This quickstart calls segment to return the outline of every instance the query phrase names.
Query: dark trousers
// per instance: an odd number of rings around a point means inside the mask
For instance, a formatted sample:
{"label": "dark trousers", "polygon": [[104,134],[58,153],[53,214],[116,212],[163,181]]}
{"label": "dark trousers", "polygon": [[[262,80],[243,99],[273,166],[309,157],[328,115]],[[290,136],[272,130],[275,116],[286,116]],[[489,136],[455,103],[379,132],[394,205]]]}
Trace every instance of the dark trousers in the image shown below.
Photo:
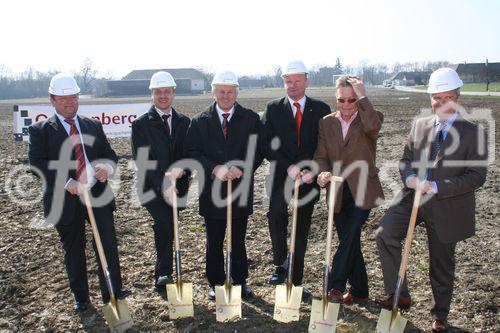
{"label": "dark trousers", "polygon": [[[272,193],[268,215],[268,224],[273,250],[273,261],[276,266],[281,266],[286,261],[288,253],[287,239],[289,219],[288,212],[288,204],[284,197],[283,192],[278,190]],[[296,239],[293,268],[293,274],[292,279],[294,285],[301,285],[303,280],[304,262],[305,253],[307,248],[308,236],[310,228],[312,215],[314,208],[314,203],[309,203],[298,208],[297,215],[297,220]]]}
{"label": "dark trousers", "polygon": [[[431,309],[431,313],[434,319],[446,321],[450,308],[453,290],[455,264],[454,253],[455,255],[456,242],[452,243],[442,243],[439,239],[433,224],[429,222],[429,210],[427,205],[420,206],[417,222],[425,222],[426,229],[428,240],[430,264],[429,267],[429,274],[433,297],[433,304]],[[394,294],[400,265],[402,256],[402,242],[405,238],[410,218],[413,200],[413,195],[406,195],[400,203],[390,208],[380,222],[380,228],[377,230],[376,239],[383,271],[385,291],[389,295]],[[405,278],[402,289],[403,294],[409,295],[407,283],[407,279]]]}
{"label": "dark trousers", "polygon": [[[59,234],[62,244],[64,252],[64,261],[69,281],[70,288],[74,296],[76,301],[86,301],[89,297],[89,292],[87,272],[85,248],[86,244],[85,227],[85,220],[88,220],[87,211],[85,207],[79,202],[76,206],[74,218],[69,225],[63,225],[59,224],[55,227]],[[115,293],[121,290],[122,284],[117,245],[116,235],[113,218],[113,212],[108,206],[93,208],[94,215],[105,254],[111,277],[113,288]],[[108,288],[103,273],[96,246],[93,239],[93,247],[95,252],[98,265],[98,275],[101,294],[108,294]]]}
{"label": "dark trousers", "polygon": [[[227,223],[225,219],[213,219],[205,218],[206,234],[207,238],[206,253],[206,275],[210,286],[220,285],[224,284],[225,278],[225,251],[224,242]],[[248,264],[245,241],[248,217],[242,218],[234,218],[232,221],[232,229],[231,276],[233,283],[239,285],[245,284],[248,277]]]}
{"label": "dark trousers", "polygon": [[335,288],[344,293],[348,281],[350,285],[350,293],[359,297],[368,297],[368,279],[364,260],[361,248],[361,230],[369,215],[370,210],[364,210],[356,206],[348,185],[344,182],[342,196],[341,211],[333,216],[339,240],[339,244],[333,259],[332,264],[331,278],[329,280],[329,289]]}
{"label": "dark trousers", "polygon": [[155,284],[160,276],[168,275],[172,275],[173,269],[173,209],[162,200],[154,200],[151,202],[144,206],[153,218],[153,226],[156,254],[155,273],[154,271],[155,280]]}

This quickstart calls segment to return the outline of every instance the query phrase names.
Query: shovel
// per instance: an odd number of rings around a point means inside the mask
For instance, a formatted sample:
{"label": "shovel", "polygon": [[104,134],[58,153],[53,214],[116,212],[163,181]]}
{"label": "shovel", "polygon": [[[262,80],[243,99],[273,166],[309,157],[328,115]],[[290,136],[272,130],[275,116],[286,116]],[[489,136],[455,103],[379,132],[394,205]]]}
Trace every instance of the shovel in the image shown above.
{"label": "shovel", "polygon": [[231,263],[232,241],[232,179],[227,179],[227,215],[226,238],[226,245],[227,249],[226,258],[226,277],[224,285],[215,287],[216,299],[216,320],[220,322],[242,317],[241,308],[241,286],[232,285],[231,276]]}
{"label": "shovel", "polygon": [[[178,216],[177,205],[177,195],[174,190],[172,200],[173,222],[174,240],[176,268],[176,283],[167,284],[166,288],[169,305],[169,318],[174,319],[194,316],[193,297],[193,292],[192,283],[183,283],[181,275],[181,257],[179,241]],[[176,187],[176,180],[172,178],[172,184],[175,189]],[[166,177],[170,177],[171,173],[166,173]]]}
{"label": "shovel", "polygon": [[415,192],[414,199],[409,224],[405,241],[404,251],[400,267],[396,286],[396,290],[393,296],[393,305],[391,310],[382,309],[380,315],[376,328],[377,332],[384,333],[403,333],[406,325],[407,321],[398,311],[399,296],[400,296],[402,284],[404,280],[408,262],[409,255],[415,227],[418,210],[422,193],[418,188],[418,183]]}
{"label": "shovel", "polygon": [[275,305],[273,318],[277,321],[286,323],[299,320],[299,312],[302,296],[303,288],[301,287],[294,286],[292,281],[294,256],[296,232],[298,201],[298,195],[300,182],[300,178],[295,180],[294,189],[294,195],[293,218],[291,233],[291,237],[288,256],[288,271],[286,283],[284,284],[276,286],[275,299]]}
{"label": "shovel", "polygon": [[126,299],[117,299],[115,296],[110,273],[98,230],[88,192],[89,188],[85,185],[83,193],[84,199],[92,229],[93,234],[102,268],[106,281],[110,297],[110,302],[104,305],[102,310],[111,332],[122,333],[133,326],[133,322],[130,315],[127,304]]}
{"label": "shovel", "polygon": [[323,282],[322,299],[313,299],[312,304],[310,322],[308,332],[315,333],[335,333],[338,314],[341,304],[328,302],[327,296],[328,288],[328,280],[330,268],[331,252],[331,245],[333,229],[335,196],[336,192],[335,183],[344,181],[342,177],[332,176],[330,179],[329,204],[328,218],[325,260],[323,268]]}

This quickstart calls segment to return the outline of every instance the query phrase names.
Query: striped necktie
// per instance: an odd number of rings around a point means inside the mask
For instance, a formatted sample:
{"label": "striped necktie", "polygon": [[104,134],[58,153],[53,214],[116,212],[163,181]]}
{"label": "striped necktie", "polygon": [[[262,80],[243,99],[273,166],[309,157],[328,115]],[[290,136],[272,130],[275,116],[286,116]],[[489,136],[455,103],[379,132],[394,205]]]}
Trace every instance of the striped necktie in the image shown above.
{"label": "striped necktie", "polygon": [[86,166],[85,157],[83,148],[82,143],[80,138],[80,134],[76,126],[74,119],[65,119],[65,122],[70,125],[70,137],[73,144],[76,163],[76,178],[78,182],[83,183],[87,183]]}
{"label": "striped necktie", "polygon": [[224,113],[222,114],[223,118],[223,122],[222,127],[223,127],[223,131],[225,138],[227,138],[228,128],[228,118],[230,114],[229,115],[229,111],[228,113]]}

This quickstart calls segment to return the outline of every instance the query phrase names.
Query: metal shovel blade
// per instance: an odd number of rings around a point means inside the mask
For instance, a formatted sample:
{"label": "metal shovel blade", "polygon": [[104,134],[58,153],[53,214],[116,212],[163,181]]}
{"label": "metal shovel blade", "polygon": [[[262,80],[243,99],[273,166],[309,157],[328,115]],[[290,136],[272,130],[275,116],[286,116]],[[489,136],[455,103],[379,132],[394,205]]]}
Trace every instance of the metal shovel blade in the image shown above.
{"label": "metal shovel blade", "polygon": [[408,320],[401,316],[399,310],[394,318],[392,310],[382,309],[379,318],[378,323],[377,321],[376,331],[380,333],[403,333]]}
{"label": "metal shovel blade", "polygon": [[169,305],[169,318],[173,319],[189,317],[194,317],[193,294],[193,290],[192,283],[184,283],[180,282],[182,283],[167,284],[166,288],[167,292],[167,297]]}
{"label": "metal shovel blade", "polygon": [[340,308],[340,304],[338,303],[325,302],[324,300],[320,299],[313,299],[312,303],[310,320],[308,332],[313,333],[335,333],[338,314]]}
{"label": "metal shovel blade", "polygon": [[242,318],[241,301],[241,286],[233,285],[228,287],[225,285],[215,287],[216,299],[216,321],[222,322],[230,320],[234,318]]}
{"label": "metal shovel blade", "polygon": [[127,303],[125,299],[117,299],[114,305],[112,301],[103,306],[102,310],[106,321],[107,321],[111,333],[121,333],[125,331],[133,326],[133,322],[130,315],[128,308]]}
{"label": "metal shovel blade", "polygon": [[299,311],[302,297],[303,287],[292,286],[294,285],[288,286],[286,283],[281,285],[276,286],[275,297],[275,305],[273,319],[280,322],[286,323],[294,321],[298,321],[300,316]]}

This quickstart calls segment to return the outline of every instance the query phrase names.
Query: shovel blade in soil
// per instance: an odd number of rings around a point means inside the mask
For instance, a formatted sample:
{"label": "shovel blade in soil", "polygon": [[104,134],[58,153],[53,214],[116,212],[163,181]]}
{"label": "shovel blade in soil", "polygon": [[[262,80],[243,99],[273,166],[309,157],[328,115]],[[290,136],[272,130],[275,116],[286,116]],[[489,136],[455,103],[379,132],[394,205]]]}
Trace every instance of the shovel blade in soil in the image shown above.
{"label": "shovel blade in soil", "polygon": [[173,319],[189,317],[194,317],[193,296],[193,290],[192,283],[181,283],[179,284],[175,283],[173,284],[167,284],[166,288],[167,290],[167,297],[169,305],[169,318]]}
{"label": "shovel blade in soil", "polygon": [[376,331],[380,333],[403,333],[408,320],[401,316],[399,312],[397,314],[393,319],[391,310],[382,309],[379,318],[378,323],[377,321]]}
{"label": "shovel blade in soil", "polygon": [[119,299],[116,301],[116,305],[109,303],[103,306],[102,310],[106,321],[111,332],[116,333],[122,333],[133,326],[133,322],[128,309],[127,303],[125,299]]}
{"label": "shovel blade in soil", "polygon": [[275,305],[273,318],[277,321],[286,323],[299,320],[300,315],[299,311],[302,297],[303,288],[294,286],[289,287],[288,288],[286,284],[276,286],[275,297]]}
{"label": "shovel blade in soil", "polygon": [[228,288],[224,285],[215,287],[216,299],[216,320],[220,322],[228,321],[233,319],[242,317],[241,304],[241,286],[232,285]]}
{"label": "shovel blade in soil", "polygon": [[340,308],[340,304],[330,302],[326,303],[321,299],[313,299],[312,303],[311,312],[310,322],[308,332],[311,333],[335,333],[338,314]]}

